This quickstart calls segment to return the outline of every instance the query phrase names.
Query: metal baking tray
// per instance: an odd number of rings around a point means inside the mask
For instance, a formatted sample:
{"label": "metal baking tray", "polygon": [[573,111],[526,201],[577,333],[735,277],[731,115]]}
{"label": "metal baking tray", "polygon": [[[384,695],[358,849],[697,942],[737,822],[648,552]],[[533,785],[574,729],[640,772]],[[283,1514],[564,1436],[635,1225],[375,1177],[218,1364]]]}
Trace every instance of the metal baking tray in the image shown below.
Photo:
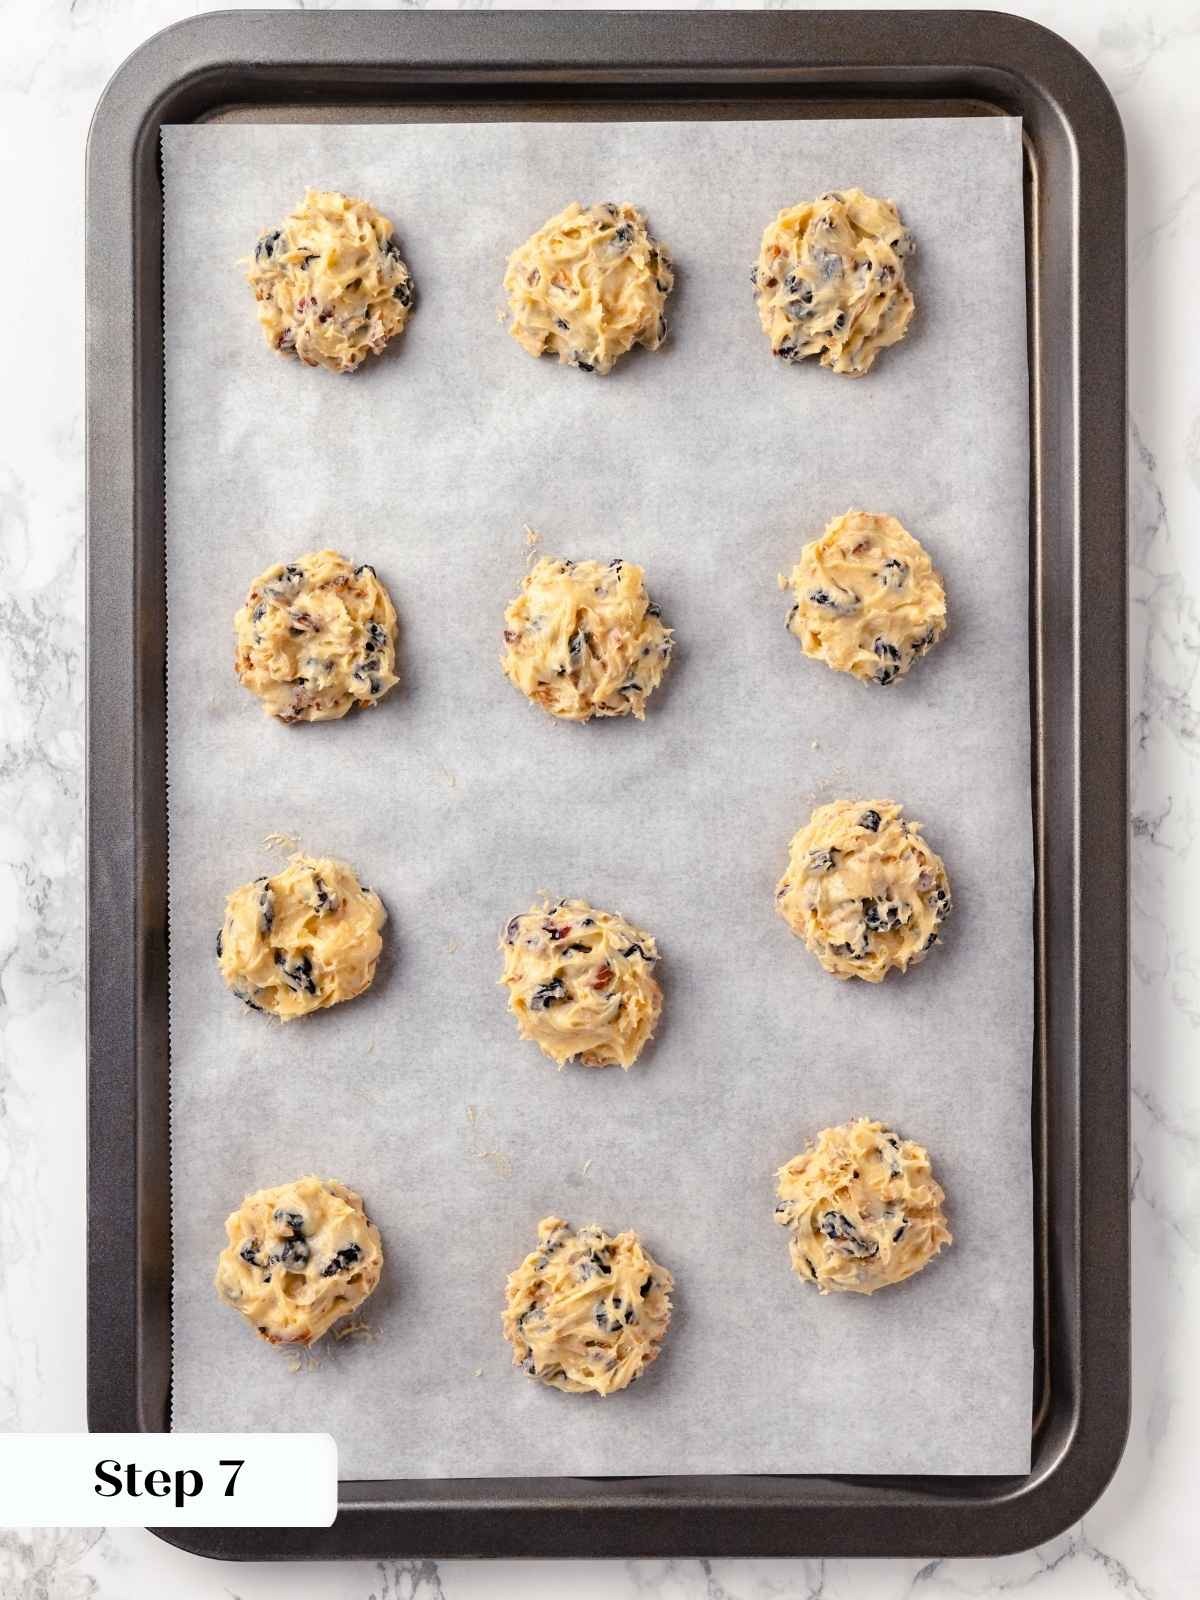
{"label": "metal baking tray", "polygon": [[1119,114],[1093,67],[1058,36],[1028,21],[987,12],[225,13],[190,20],[155,36],[122,66],[103,95],[90,132],[87,175],[89,927],[88,1422],[98,1432],[168,1428],[171,1348],[167,986],[167,893],[161,125],[223,119],[282,121],[869,117],[1021,115],[1025,133],[1030,383],[1030,622],[1037,1025],[1031,1110],[1035,1172],[1035,1391],[1031,1397],[1032,1471],[1025,1477],[743,1476],[343,1481],[338,1519],[331,1529],[191,1529],[162,1535],[197,1554],[250,1559],[366,1556],[983,1555],[1025,1548],[1058,1534],[1089,1508],[1116,1468],[1128,1428],[1130,1317],[1128,1191],[1125,161]]}

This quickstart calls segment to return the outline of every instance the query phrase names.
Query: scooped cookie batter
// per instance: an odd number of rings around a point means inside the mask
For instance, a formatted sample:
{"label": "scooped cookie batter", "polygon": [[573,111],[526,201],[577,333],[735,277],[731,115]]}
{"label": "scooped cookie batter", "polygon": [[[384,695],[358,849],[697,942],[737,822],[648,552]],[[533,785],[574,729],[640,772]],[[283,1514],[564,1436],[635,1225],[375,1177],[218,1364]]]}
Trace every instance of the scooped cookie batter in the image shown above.
{"label": "scooped cookie batter", "polygon": [[942,1207],[945,1193],[934,1179],[926,1151],[879,1122],[864,1118],[826,1130],[778,1172],[776,1221],[790,1230],[790,1251],[793,1269],[802,1278],[815,1282],[820,1292],[847,1291],[866,1294],[919,1273],[952,1238]]}
{"label": "scooped cookie batter", "polygon": [[596,1225],[573,1234],[567,1221],[548,1216],[538,1225],[539,1245],[507,1279],[503,1334],[513,1347],[513,1364],[545,1384],[569,1393],[593,1392],[603,1396],[627,1388],[657,1357],[671,1318],[672,1275],[646,1252],[635,1232],[626,1230],[612,1239]]}
{"label": "scooped cookie batter", "polygon": [[901,805],[888,801],[841,800],[818,808],[791,841],[788,867],[777,888],[776,909],[827,971],[842,979],[856,978],[879,983],[893,968],[903,971],[920,962],[939,937],[939,930],[952,905],[944,863],[920,836],[921,824],[904,820]]}
{"label": "scooped cookie batter", "polygon": [[506,608],[502,665],[505,675],[531,700],[556,717],[578,721],[631,714],[644,721],[646,699],[661,681],[670,659],[673,631],[662,624],[661,611],[647,595],[642,567],[616,559],[607,564],[541,558],[524,578],[521,592]]}
{"label": "scooped cookie batter", "polygon": [[267,342],[275,351],[336,372],[353,372],[370,353],[381,354],[390,339],[402,333],[414,304],[414,285],[393,233],[393,224],[366,201],[338,193],[307,189],[303,202],[276,228],[259,237],[246,275],[258,303],[258,316]]}
{"label": "scooped cookie batter", "polygon": [[253,1323],[259,1336],[273,1343],[313,1344],[322,1337],[331,1324],[360,1305],[377,1287],[383,1262],[380,1234],[365,1214],[361,1197],[339,1182],[308,1176],[248,1195],[226,1222],[228,1244],[219,1257],[215,1283],[218,1294]]}
{"label": "scooped cookie batter", "polygon": [[793,601],[786,623],[809,657],[823,660],[832,668],[885,687],[900,677],[940,638],[946,627],[946,599],[942,581],[920,544],[894,517],[852,510],[830,522],[821,538],[805,546],[790,576],[779,575],[779,587],[792,589]]}
{"label": "scooped cookie batter", "polygon": [[241,682],[258,696],[266,712],[287,723],[339,719],[355,706],[373,706],[396,684],[395,665],[397,618],[390,598],[370,564],[352,565],[344,556],[328,549],[298,557],[295,562],[275,565],[254,580],[244,605],[235,615],[235,669]]}
{"label": "scooped cookie batter", "polygon": [[903,339],[914,312],[914,299],[905,279],[905,261],[916,246],[893,204],[854,188],[830,193],[780,212],[763,234],[758,262],[752,274],[762,329],[771,340],[772,353],[791,363],[815,354],[832,371],[858,377],[870,370],[879,351]]}
{"label": "scooped cookie batter", "polygon": [[556,354],[560,362],[603,375],[636,344],[656,350],[666,337],[665,302],[674,282],[667,250],[649,234],[644,216],[633,205],[606,203],[585,209],[575,202],[547,222],[510,257],[504,280],[511,316],[509,332],[531,355]]}
{"label": "scooped cookie batter", "polygon": [[222,977],[235,994],[253,1009],[270,1012],[286,1021],[358,996],[371,985],[381,948],[386,912],[377,894],[361,885],[352,868],[339,861],[296,854],[281,873],[240,886],[227,899],[224,923],[217,937],[217,954]]}
{"label": "scooped cookie batter", "polygon": [[615,914],[595,910],[582,900],[565,900],[553,905],[543,904],[511,919],[500,937],[505,966],[500,982],[508,988],[508,1003],[522,1038],[531,1039],[560,1067],[570,1060],[589,1067],[632,1066],[653,1034],[662,1009],[662,993],[652,973],[659,954],[654,939]]}

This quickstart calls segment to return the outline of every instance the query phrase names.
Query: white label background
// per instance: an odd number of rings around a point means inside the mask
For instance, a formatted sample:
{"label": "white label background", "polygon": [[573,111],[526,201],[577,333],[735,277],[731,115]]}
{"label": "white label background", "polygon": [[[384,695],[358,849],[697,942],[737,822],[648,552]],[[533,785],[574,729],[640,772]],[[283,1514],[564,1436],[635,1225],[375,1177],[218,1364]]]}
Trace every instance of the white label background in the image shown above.
{"label": "white label background", "polygon": [[[0,1434],[0,1525],[11,1527],[56,1526],[220,1527],[225,1526],[331,1526],[337,1514],[338,1453],[329,1434],[174,1434],[120,1433],[116,1434]],[[167,1495],[152,1495],[145,1491],[146,1475],[156,1469],[166,1471],[170,1480]],[[98,1462],[121,1481],[120,1493],[96,1475]],[[136,1463],[138,1494],[128,1493],[126,1468]],[[242,1461],[231,1495],[225,1493],[235,1469],[220,1463]],[[192,1492],[176,1505],[176,1482]]]}

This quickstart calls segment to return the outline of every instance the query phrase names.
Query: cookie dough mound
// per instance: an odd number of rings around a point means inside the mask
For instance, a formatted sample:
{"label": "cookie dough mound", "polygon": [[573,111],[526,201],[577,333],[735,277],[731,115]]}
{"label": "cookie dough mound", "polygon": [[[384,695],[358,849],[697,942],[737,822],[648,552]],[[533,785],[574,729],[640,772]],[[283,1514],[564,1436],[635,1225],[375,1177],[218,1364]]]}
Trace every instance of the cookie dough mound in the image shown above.
{"label": "cookie dough mound", "polygon": [[864,1119],[823,1130],[811,1144],[778,1172],[776,1221],[790,1230],[790,1254],[795,1273],[816,1283],[820,1292],[845,1291],[868,1294],[918,1273],[952,1239],[943,1210],[944,1191],[934,1179],[926,1151],[910,1140],[902,1140],[881,1122]]}
{"label": "cookie dough mound", "polygon": [[370,353],[381,354],[390,339],[402,333],[414,304],[413,282],[393,234],[393,224],[366,201],[338,193],[308,189],[302,202],[279,226],[259,237],[246,276],[258,303],[258,316],[267,343],[278,352],[336,372],[353,372]]}
{"label": "cookie dough mound", "polygon": [[339,719],[355,706],[373,706],[398,682],[395,672],[397,618],[390,598],[371,565],[354,565],[335,551],[323,550],[298,557],[293,563],[275,565],[254,580],[243,606],[235,615],[235,669],[241,682],[260,698],[264,711],[286,723]]}
{"label": "cookie dough mound", "polygon": [[777,911],[828,971],[839,978],[879,982],[894,968],[903,971],[920,962],[934,943],[952,904],[945,866],[920,835],[921,824],[904,820],[901,805],[888,801],[841,800],[818,808],[791,841],[788,867],[777,888]]}
{"label": "cookie dough mound", "polygon": [[920,543],[894,517],[851,510],[830,523],[821,538],[805,546],[789,577],[779,575],[779,586],[791,590],[794,598],[786,623],[809,657],[823,660],[832,668],[885,687],[900,677],[945,633],[946,599],[942,581]]}
{"label": "cookie dough mound", "polygon": [[654,939],[615,914],[594,909],[579,899],[538,906],[510,920],[500,938],[505,965],[500,981],[508,990],[508,1006],[516,1019],[521,1037],[532,1040],[560,1066],[571,1060],[588,1067],[632,1066],[653,1034],[662,1009],[662,993],[652,973],[659,954]]}
{"label": "cookie dough mound", "polygon": [[371,985],[382,946],[381,931],[387,915],[377,894],[361,885],[352,868],[339,861],[296,854],[282,872],[238,887],[227,898],[224,922],[217,939],[217,954],[222,977],[235,994],[253,1009],[269,1012],[286,1021],[358,996]]}
{"label": "cookie dough mound", "polygon": [[569,1223],[550,1216],[539,1223],[538,1246],[507,1279],[503,1334],[513,1347],[513,1363],[542,1383],[569,1393],[593,1392],[603,1396],[628,1388],[657,1357],[671,1318],[672,1274],[650,1257],[632,1230],[611,1238],[596,1225],[572,1234]]}
{"label": "cookie dough mound", "polygon": [[648,598],[642,567],[616,559],[607,564],[541,558],[524,578],[521,593],[512,600],[505,613],[503,670],[515,687],[553,716],[575,721],[629,715],[644,721],[646,700],[662,679],[670,659],[673,631],[662,624],[660,608]]}
{"label": "cookie dough mound", "polygon": [[338,1182],[310,1176],[248,1195],[226,1222],[228,1244],[219,1257],[215,1283],[218,1294],[251,1322],[259,1336],[271,1342],[309,1345],[319,1340],[333,1323],[362,1304],[378,1285],[383,1259],[379,1231],[366,1215],[360,1196]]}
{"label": "cookie dough mound", "polygon": [[758,263],[752,274],[762,329],[770,339],[773,353],[789,362],[818,354],[823,365],[838,373],[859,377],[870,370],[879,351],[903,339],[914,312],[914,299],[905,279],[905,262],[915,245],[891,201],[873,198],[856,189],[846,189],[782,211],[763,233]]}
{"label": "cookie dough mound", "polygon": [[511,316],[509,332],[531,355],[556,354],[561,362],[591,373],[607,374],[617,360],[637,345],[656,350],[666,337],[665,302],[674,282],[667,250],[649,234],[645,218],[632,204],[601,204],[585,209],[575,202],[550,220],[510,257],[504,280]]}

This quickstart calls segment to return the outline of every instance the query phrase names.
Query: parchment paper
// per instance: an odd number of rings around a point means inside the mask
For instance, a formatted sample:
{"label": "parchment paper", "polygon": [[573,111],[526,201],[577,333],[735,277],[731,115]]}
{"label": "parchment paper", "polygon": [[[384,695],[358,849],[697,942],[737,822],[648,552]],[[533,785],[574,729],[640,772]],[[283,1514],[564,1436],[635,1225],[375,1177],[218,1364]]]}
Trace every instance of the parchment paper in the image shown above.
{"label": "parchment paper", "polygon": [[[1028,1469],[1031,1401],[1031,858],[1027,700],[1027,421],[1019,122],[960,120],[171,128],[165,131],[172,1060],[176,1429],[330,1429],[345,1477],[703,1472],[1014,1473]],[[910,976],[873,987],[830,979],[773,912],[789,839],[816,802],[843,795],[900,798],[947,861],[956,903],[944,946]],[[772,361],[748,281],[762,228],[780,207],[842,183],[896,199],[916,236],[914,333],[860,382]],[[514,1371],[499,1326],[503,1284],[547,1213],[637,1230],[678,1279],[677,1313],[660,1361],[635,1389],[605,1401],[549,1392]],[[928,1146],[946,1191],[956,1244],[919,1278],[873,1297],[819,1296],[790,1273],[785,1232],[773,1223],[773,1172],[823,1126],[859,1114],[879,1116]],[[497,667],[503,609],[525,571],[527,522],[550,554],[638,560],[679,641],[675,663],[645,722],[560,726],[525,704]],[[310,370],[267,351],[237,261],[309,184],[366,195],[395,220],[421,298],[400,346],[350,378]],[[233,611],[265,565],[328,544],[378,567],[402,619],[402,684],[377,711],[291,729],[268,721],[231,673]],[[495,316],[507,253],[574,197],[638,202],[678,264],[669,343],[600,379],[526,356]],[[217,1300],[210,1284],[227,1214],[247,1191],[311,1171],[360,1187],[386,1242],[385,1280],[365,1310],[374,1337],[326,1340],[299,1372]],[[558,1070],[516,1035],[498,979],[497,930],[542,889],[619,910],[659,938],[666,1005],[660,1036],[633,1071]],[[386,957],[367,997],[286,1027],[245,1010],[222,985],[212,950],[228,889],[283,862],[262,843],[274,831],[353,862],[390,910]],[[907,681],[883,693],[804,660],[774,579],[848,505],[894,513],[928,546],[947,581],[953,632]]]}

